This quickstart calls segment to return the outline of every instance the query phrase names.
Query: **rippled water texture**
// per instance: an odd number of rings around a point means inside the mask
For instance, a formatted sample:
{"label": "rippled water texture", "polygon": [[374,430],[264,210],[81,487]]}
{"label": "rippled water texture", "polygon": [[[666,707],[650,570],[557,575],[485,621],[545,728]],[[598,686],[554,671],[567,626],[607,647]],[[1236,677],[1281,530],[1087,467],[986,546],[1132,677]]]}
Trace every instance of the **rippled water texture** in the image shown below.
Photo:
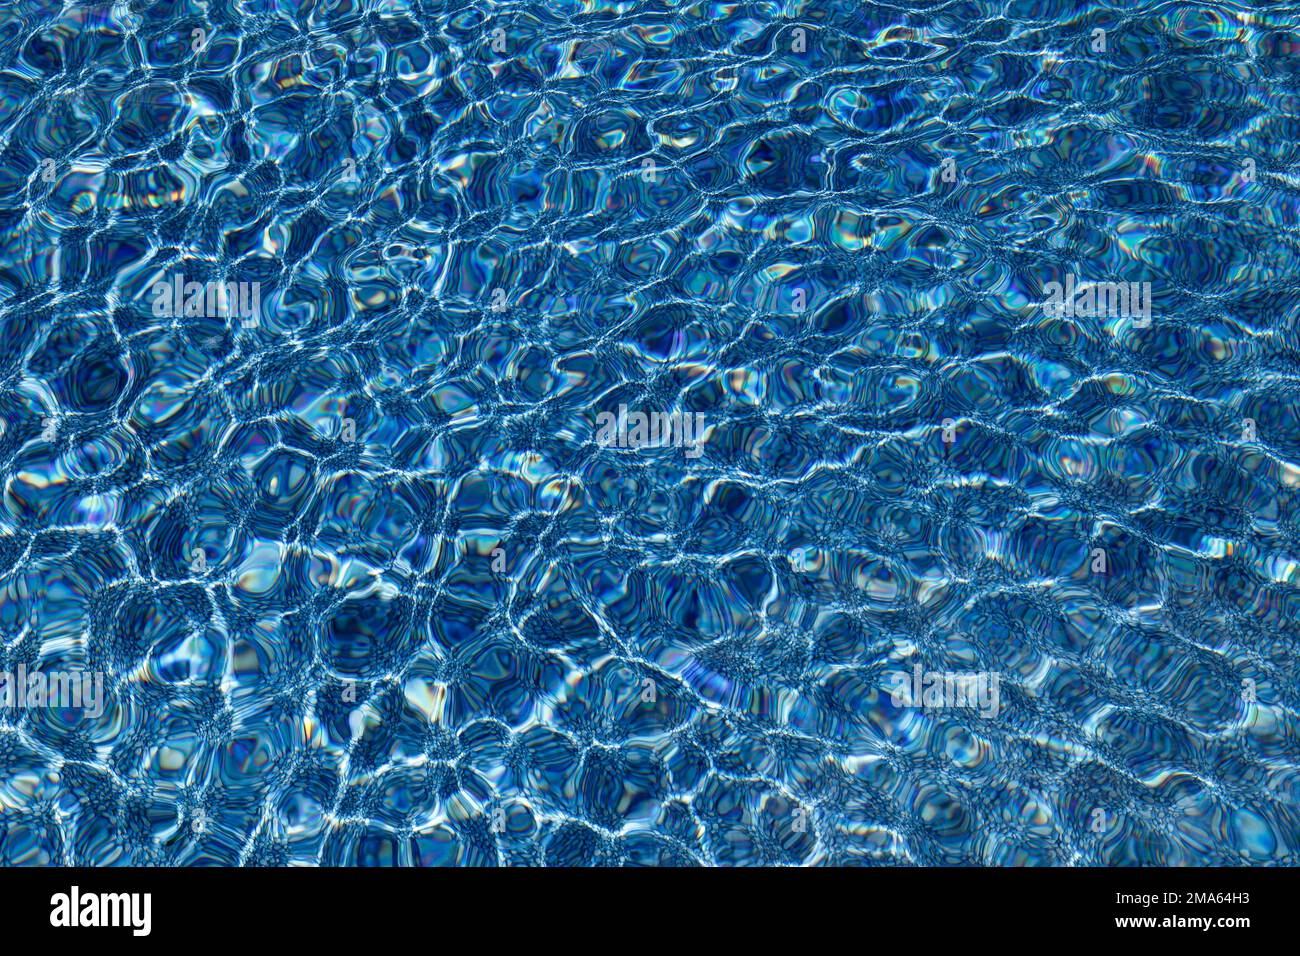
{"label": "rippled water texture", "polygon": [[[1300,5],[1142,3],[1080,8],[1058,0],[877,5],[856,0],[720,3],[541,0],[495,4],[370,0],[61,3],[9,0],[0,5],[0,668],[103,672],[105,709],[0,708],[0,858],[19,864],[1296,864],[1300,850],[1300,268]],[[699,447],[623,447],[597,440],[598,415],[620,407],[704,416]],[[1000,679],[999,711],[910,706],[890,689],[915,669]],[[1152,318],[1045,309],[1049,283],[1150,282]],[[154,308],[154,282],[256,283],[254,319]]]}

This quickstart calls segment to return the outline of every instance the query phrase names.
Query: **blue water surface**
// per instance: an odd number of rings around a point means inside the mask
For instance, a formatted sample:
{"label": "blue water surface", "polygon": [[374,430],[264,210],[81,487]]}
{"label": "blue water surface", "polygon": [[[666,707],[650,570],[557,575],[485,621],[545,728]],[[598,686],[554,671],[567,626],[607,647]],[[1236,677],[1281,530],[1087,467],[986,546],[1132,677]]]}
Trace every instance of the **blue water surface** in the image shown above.
{"label": "blue water surface", "polygon": [[[321,0],[4,0],[0,19],[0,667],[103,673],[104,710],[0,707],[0,857],[6,864],[199,865],[1297,864],[1300,853],[1300,11],[1298,3],[776,0],[770,2]],[[704,416],[701,447],[623,447],[597,441],[597,416],[620,407]],[[921,670],[999,679],[998,713],[900,703],[892,680]],[[256,283],[253,316],[154,308],[155,282]],[[1149,283],[1151,313],[1044,308],[1051,283]]]}

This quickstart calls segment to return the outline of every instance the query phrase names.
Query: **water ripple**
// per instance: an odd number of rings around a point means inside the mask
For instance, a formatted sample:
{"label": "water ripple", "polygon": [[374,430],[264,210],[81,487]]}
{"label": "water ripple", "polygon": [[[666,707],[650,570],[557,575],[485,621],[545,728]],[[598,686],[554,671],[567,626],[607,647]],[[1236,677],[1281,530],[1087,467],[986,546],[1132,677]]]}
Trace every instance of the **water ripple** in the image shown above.
{"label": "water ripple", "polygon": [[[712,3],[517,0],[473,6],[429,0],[13,0],[0,8],[0,671],[96,671],[107,679],[101,708],[0,707],[0,859],[9,864],[712,865],[777,864],[1295,864],[1300,850],[1300,500],[1300,171],[1300,6],[1134,2],[1120,9],[1050,0],[879,5],[854,0]],[[897,693],[911,675],[972,675],[997,692],[996,713]]]}

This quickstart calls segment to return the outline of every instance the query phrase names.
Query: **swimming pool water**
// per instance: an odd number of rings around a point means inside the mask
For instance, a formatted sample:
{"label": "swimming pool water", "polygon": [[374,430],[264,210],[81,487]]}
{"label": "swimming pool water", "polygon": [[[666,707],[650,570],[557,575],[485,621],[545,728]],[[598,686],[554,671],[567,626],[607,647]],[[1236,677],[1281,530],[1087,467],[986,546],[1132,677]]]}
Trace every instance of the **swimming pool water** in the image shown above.
{"label": "swimming pool water", "polygon": [[[80,3],[9,0],[0,9],[0,669],[102,674],[103,708],[0,706],[0,859],[9,864],[196,865],[1296,864],[1300,845],[1300,426],[1300,7],[1296,3],[806,2],[275,0]],[[955,700],[965,674],[988,707]]]}

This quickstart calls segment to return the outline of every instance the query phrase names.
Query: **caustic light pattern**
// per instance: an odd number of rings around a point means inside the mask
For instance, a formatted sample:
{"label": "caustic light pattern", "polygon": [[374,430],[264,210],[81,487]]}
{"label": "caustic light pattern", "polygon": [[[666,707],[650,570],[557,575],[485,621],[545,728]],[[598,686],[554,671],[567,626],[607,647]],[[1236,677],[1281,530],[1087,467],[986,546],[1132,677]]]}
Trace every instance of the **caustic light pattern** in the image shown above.
{"label": "caustic light pattern", "polygon": [[1300,850],[1300,8],[1297,4],[803,1],[7,0],[0,7],[0,853],[5,864],[194,865],[1296,864]]}

